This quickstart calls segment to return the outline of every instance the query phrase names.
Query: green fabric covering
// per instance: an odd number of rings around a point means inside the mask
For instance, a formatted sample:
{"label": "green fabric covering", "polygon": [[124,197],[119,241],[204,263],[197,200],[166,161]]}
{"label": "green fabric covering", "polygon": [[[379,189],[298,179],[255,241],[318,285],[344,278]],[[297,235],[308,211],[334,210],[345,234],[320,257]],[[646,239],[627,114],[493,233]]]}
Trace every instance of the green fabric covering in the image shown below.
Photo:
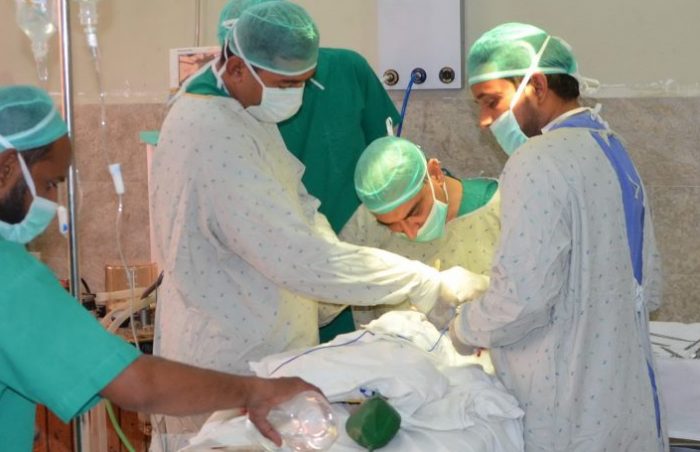
{"label": "green fabric covering", "polygon": [[217,80],[213,71],[215,66],[212,66],[211,68],[194,77],[188,84],[185,89],[186,93],[204,95],[208,95],[224,97],[230,97],[228,93],[222,88],[217,88]]}
{"label": "green fabric covering", "polygon": [[398,432],[401,422],[400,414],[387,402],[381,396],[375,396],[363,402],[359,409],[348,418],[345,427],[348,434],[355,442],[371,451],[383,447],[389,443]]}
{"label": "green fabric covering", "polygon": [[153,145],[157,145],[158,143],[159,135],[159,131],[141,131],[139,134],[140,139],[142,143]]}
{"label": "green fabric covering", "polygon": [[486,205],[491,199],[498,188],[498,181],[494,179],[484,178],[461,179],[463,193],[462,200],[457,215],[458,217],[472,212]]}
{"label": "green fabric covering", "polygon": [[334,319],[329,323],[319,329],[319,339],[321,343],[329,342],[334,339],[337,335],[347,333],[355,330],[354,320],[351,308],[347,307]]}

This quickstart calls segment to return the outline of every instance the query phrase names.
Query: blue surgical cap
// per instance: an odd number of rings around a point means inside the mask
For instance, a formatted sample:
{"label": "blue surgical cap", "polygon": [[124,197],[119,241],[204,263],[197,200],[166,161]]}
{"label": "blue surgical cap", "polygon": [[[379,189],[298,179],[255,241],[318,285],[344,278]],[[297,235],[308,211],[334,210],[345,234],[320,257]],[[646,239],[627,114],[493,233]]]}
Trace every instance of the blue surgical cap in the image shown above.
{"label": "blue surgical cap", "polygon": [[288,1],[278,0],[265,2],[245,9],[227,35],[229,50],[239,57],[244,58],[253,66],[278,74],[293,76],[305,73],[316,67],[318,55],[319,35],[317,27],[306,11],[300,6]]}
{"label": "blue surgical cap", "polygon": [[228,31],[232,28],[233,24],[247,8],[258,5],[258,4],[276,0],[229,0],[221,10],[218,24],[217,37],[220,45],[224,44]]}
{"label": "blue surgical cap", "polygon": [[370,211],[376,214],[385,214],[395,209],[417,195],[422,189],[427,172],[427,162],[424,154],[416,145],[406,139],[390,136],[375,139],[365,150],[360,157],[356,166],[354,177],[355,187],[358,196],[362,202]]}
{"label": "blue surgical cap", "polygon": [[32,86],[22,85],[0,86],[0,152],[10,149],[21,151],[29,150],[44,146],[55,141],[67,133],[67,127],[49,95],[43,90]]}

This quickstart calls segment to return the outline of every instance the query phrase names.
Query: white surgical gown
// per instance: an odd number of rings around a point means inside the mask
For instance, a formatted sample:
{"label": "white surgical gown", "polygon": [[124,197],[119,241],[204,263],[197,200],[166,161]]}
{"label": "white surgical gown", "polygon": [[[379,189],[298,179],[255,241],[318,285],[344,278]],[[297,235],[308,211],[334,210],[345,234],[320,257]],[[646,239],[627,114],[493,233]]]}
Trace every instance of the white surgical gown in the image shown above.
{"label": "white surgical gown", "polygon": [[[464,305],[456,326],[458,337],[466,343],[490,348],[495,369],[507,388],[518,398],[525,412],[525,438],[527,451],[597,452],[608,451],[658,451],[654,403],[645,358],[648,337],[638,330],[635,320],[636,283],[631,266],[621,192],[616,174],[602,150],[586,129],[561,128],[530,139],[508,160],[501,178],[501,240],[494,259],[490,288],[482,298]],[[647,202],[644,230],[644,296],[647,310],[657,309],[660,302],[660,260],[656,248],[650,210]]]}
{"label": "white surgical gown", "polygon": [[[185,94],[173,105],[162,127],[159,144],[154,156],[151,178],[151,209],[158,263],[165,272],[157,309],[154,351],[157,355],[199,366],[235,373],[250,373],[248,363],[274,353],[318,344],[318,300],[344,304],[400,303],[408,298],[422,310],[429,310],[438,297],[440,286],[437,271],[420,263],[380,250],[355,246],[339,241],[323,215],[317,213],[318,201],[307,193],[301,181],[304,166],[286,149],[276,125],[257,122],[234,98]],[[167,417],[168,435],[196,432],[206,417],[177,420]],[[157,429],[162,421],[155,419]]]}
{"label": "white surgical gown", "polygon": [[217,96],[188,95],[181,97],[172,107],[163,125],[152,168],[151,203],[158,261],[165,273],[157,309],[155,351],[158,355],[192,364],[229,372],[249,373],[248,362],[290,349],[315,345],[318,339],[317,299],[331,302],[367,304],[398,303],[408,298],[425,310],[431,308],[439,293],[439,279],[436,271],[424,265],[381,250],[357,247],[339,241],[323,216],[317,213],[318,202],[306,192],[300,180],[304,167],[285,147],[275,124],[261,123],[248,114],[235,99]]}

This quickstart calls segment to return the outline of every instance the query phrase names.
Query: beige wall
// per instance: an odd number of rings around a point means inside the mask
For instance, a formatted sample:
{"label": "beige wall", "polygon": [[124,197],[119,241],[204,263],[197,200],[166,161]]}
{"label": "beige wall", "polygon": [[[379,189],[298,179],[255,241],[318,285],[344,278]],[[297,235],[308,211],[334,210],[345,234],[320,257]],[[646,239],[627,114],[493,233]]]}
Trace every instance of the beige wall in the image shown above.
{"label": "beige wall", "polygon": [[[700,72],[695,46],[700,45],[700,32],[695,23],[700,14],[700,0],[640,0],[593,0],[586,2],[539,0],[465,0],[466,40],[469,44],[483,31],[505,20],[530,21],[565,37],[574,46],[584,73],[608,84],[608,92],[635,99],[605,99],[603,113],[614,129],[624,136],[647,187],[666,273],[664,303],[659,320],[700,321],[700,236],[696,231],[700,220],[700,128],[696,127],[700,112],[700,99],[697,95]],[[164,114],[162,102],[167,95],[167,49],[194,45],[194,0],[102,0],[101,35],[108,100],[112,104],[108,108],[108,141],[114,160],[122,162],[127,185],[125,215],[122,222],[123,250],[130,263],[149,260],[146,157],[144,145],[137,138],[140,130],[157,128]],[[96,290],[102,290],[104,263],[119,260],[113,232],[116,200],[100,154],[96,124],[99,110],[95,104],[96,89],[79,27],[74,30],[76,68],[74,82],[78,95],[75,117],[74,141],[83,195],[79,215],[81,273]],[[467,90],[415,92],[406,119],[406,136],[421,144],[430,154],[439,157],[453,173],[462,176],[497,176],[506,158],[490,135],[475,126],[476,112]],[[377,60],[375,0],[299,0],[318,21],[324,45],[353,47],[373,62]],[[0,82],[36,83],[28,42],[15,25],[12,0],[0,0]],[[65,242],[52,231],[36,245],[61,277],[67,277]],[[214,24],[223,0],[202,0],[202,23]],[[57,45],[53,40],[51,87],[58,89]],[[214,26],[202,27],[202,45],[216,43]],[[676,80],[679,92],[665,92],[662,80]],[[401,100],[401,92],[391,94],[396,103]],[[679,94],[687,98],[666,98],[662,95]],[[614,91],[614,84],[633,89]]]}
{"label": "beige wall", "polygon": [[[584,74],[601,80],[606,85],[605,96],[638,96],[671,94],[690,95],[700,94],[700,59],[695,57],[700,36],[697,20],[700,16],[700,0],[590,0],[585,2],[538,0],[465,0],[464,5],[466,43],[470,44],[484,31],[500,22],[511,21],[531,22],[567,39],[573,46]],[[168,48],[194,45],[195,0],[102,0],[99,6],[100,18],[99,34],[103,53],[104,78],[109,103],[161,102],[167,95],[168,69]],[[310,12],[320,27],[323,45],[348,47],[359,51],[375,64],[377,55],[376,0],[298,0]],[[0,5],[0,83],[37,83],[28,41],[14,23],[14,1],[3,0]],[[79,104],[94,101],[96,94],[96,86],[77,17],[75,3],[71,1],[75,68],[74,85]],[[223,0],[201,0],[201,45],[216,44],[215,25]],[[54,36],[51,49],[51,91],[59,91],[58,40]]]}

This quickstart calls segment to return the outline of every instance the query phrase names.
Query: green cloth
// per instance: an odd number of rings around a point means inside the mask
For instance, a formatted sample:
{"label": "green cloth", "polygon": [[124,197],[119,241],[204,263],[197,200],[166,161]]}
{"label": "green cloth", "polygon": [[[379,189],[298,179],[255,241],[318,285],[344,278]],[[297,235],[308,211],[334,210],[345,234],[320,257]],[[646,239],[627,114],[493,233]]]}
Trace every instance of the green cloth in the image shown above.
{"label": "green cloth", "polygon": [[352,309],[349,305],[329,323],[324,326],[319,328],[319,342],[324,343],[329,342],[334,339],[338,335],[350,332],[355,331],[355,324]]}
{"label": "green cloth", "polygon": [[[391,99],[365,59],[356,52],[343,49],[320,48],[317,69],[313,78],[323,86],[324,91],[310,81],[306,83],[302,107],[295,116],[279,124],[279,128],[287,148],[307,167],[302,180],[308,192],[320,200],[319,211],[324,214],[335,232],[340,232],[360,204],[354,186],[354,173],[356,164],[364,149],[375,139],[386,135],[386,118],[391,116],[394,124],[398,124],[400,116]],[[351,309],[347,308],[330,323],[320,329],[320,342],[332,340],[334,336],[355,330]]]}
{"label": "green cloth", "polygon": [[375,396],[363,402],[359,409],[348,417],[345,427],[349,437],[351,438],[358,444],[370,451],[384,447],[394,438],[400,429],[401,421],[401,417],[397,410],[390,405],[387,401],[380,396]]}
{"label": "green cloth", "polygon": [[185,91],[187,93],[193,94],[208,95],[224,97],[230,97],[228,93],[222,88],[217,88],[217,80],[214,71],[216,66],[212,65],[199,74],[194,75],[191,81],[186,81],[187,85]]}
{"label": "green cloth", "polygon": [[457,217],[463,216],[476,210],[487,204],[491,199],[498,188],[498,180],[487,178],[469,178],[469,179],[461,179],[463,194]]}
{"label": "green cloth", "polygon": [[140,139],[140,141],[146,144],[154,145],[154,146],[158,144],[159,135],[159,131],[155,130],[150,130],[152,131],[141,131],[139,135]]}
{"label": "green cloth", "polygon": [[40,403],[45,405],[65,422],[89,409],[100,400],[99,392],[140,355],[136,348],[108,332],[73,298],[61,286],[51,271],[27,252],[23,245],[0,239],[0,288],[0,402],[0,449],[10,451],[31,451],[35,429],[35,404]]}
{"label": "green cloth", "polygon": [[305,166],[306,170],[302,180],[308,192],[321,201],[319,211],[325,215],[336,233],[340,231],[361,204],[354,189],[354,173],[356,164],[364,149],[375,139],[386,135],[386,118],[391,116],[396,125],[399,120],[399,115],[391,99],[365,59],[355,52],[343,49],[321,48],[319,55],[317,70],[314,79],[324,86],[324,91],[308,81],[304,93],[302,106],[297,115],[278,125],[287,147]]}

